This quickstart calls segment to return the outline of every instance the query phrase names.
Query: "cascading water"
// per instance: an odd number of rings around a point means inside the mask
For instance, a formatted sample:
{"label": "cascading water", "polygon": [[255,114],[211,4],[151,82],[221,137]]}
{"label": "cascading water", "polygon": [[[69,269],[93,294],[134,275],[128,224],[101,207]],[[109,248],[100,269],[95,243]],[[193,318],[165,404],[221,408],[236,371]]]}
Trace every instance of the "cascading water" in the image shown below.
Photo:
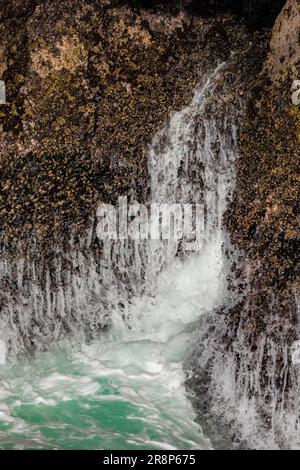
{"label": "cascading water", "polygon": [[[0,332],[9,352],[9,362],[0,368],[0,448],[25,448],[170,449],[209,448],[210,444],[195,421],[195,414],[186,395],[183,364],[188,352],[193,330],[199,316],[221,306],[226,295],[226,264],[221,250],[225,237],[222,228],[222,219],[233,178],[233,164],[236,154],[236,130],[233,116],[212,112],[225,106],[220,84],[226,68],[224,64],[218,66],[199,87],[190,106],[172,115],[168,124],[155,138],[149,153],[149,164],[151,203],[203,204],[204,209],[202,238],[198,252],[183,253],[179,240],[133,240],[105,241],[97,246],[93,227],[85,239],[71,242],[69,252],[56,247],[52,261],[46,266],[31,246],[30,252],[21,259],[12,258],[3,250],[0,269],[2,291]],[[29,349],[38,351],[34,358],[21,359],[20,354]],[[44,352],[50,346],[52,352]]]}

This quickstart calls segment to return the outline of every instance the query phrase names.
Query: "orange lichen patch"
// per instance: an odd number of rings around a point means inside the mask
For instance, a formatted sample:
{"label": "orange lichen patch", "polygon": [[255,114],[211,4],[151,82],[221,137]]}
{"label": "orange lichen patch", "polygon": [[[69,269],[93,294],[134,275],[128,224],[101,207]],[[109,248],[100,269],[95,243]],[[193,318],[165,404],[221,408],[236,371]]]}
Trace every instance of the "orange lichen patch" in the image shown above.
{"label": "orange lichen patch", "polygon": [[136,17],[133,22],[131,18],[129,23],[128,20],[129,18],[127,14],[124,15],[125,10],[119,9],[114,9],[111,13],[113,19],[113,23],[112,34],[109,41],[114,41],[118,40],[120,46],[128,41],[128,37],[136,45],[147,47],[151,46],[152,40],[150,33],[142,25],[142,21],[141,17]]}
{"label": "orange lichen patch", "polygon": [[294,106],[290,107],[289,111],[295,122],[296,126],[296,136],[298,140],[299,145],[300,143],[300,106]]}
{"label": "orange lichen patch", "polygon": [[63,36],[58,43],[55,42],[46,46],[45,41],[43,41],[44,45],[40,43],[33,48],[30,52],[30,55],[32,63],[32,68],[41,78],[45,78],[54,71],[58,72],[59,71],[65,69],[74,74],[78,69],[87,65],[87,61],[88,53],[83,44],[76,35],[71,36]]}
{"label": "orange lichen patch", "polygon": [[146,20],[148,24],[151,31],[156,32],[167,34],[173,34],[177,30],[184,31],[185,26],[189,19],[187,15],[184,11],[179,12],[177,15],[173,16],[167,15],[163,13],[159,15],[146,10],[141,13],[143,20]]}
{"label": "orange lichen patch", "polygon": [[0,42],[0,80],[3,75],[6,69],[7,69],[5,53],[5,49],[4,44],[1,44]]}

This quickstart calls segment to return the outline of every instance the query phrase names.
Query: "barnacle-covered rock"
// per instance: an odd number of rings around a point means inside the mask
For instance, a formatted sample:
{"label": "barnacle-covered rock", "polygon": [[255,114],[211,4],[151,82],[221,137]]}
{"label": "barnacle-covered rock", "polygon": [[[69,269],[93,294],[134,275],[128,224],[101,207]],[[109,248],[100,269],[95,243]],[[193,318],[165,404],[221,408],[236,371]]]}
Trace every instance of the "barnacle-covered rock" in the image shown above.
{"label": "barnacle-covered rock", "polygon": [[[300,239],[300,183],[299,110],[292,102],[291,87],[298,74],[299,62],[298,58],[300,25],[299,21],[300,5],[297,0],[289,0],[277,20],[272,35],[269,55],[260,73],[249,85],[251,97],[247,106],[240,135],[240,158],[237,164],[237,180],[234,197],[224,218],[235,246],[241,250],[241,270],[236,273],[238,282],[236,289],[243,285],[244,299],[227,313],[226,318],[229,334],[229,347],[236,356],[238,368],[252,372],[255,367],[255,357],[260,344],[264,344],[264,351],[258,371],[260,388],[262,392],[260,405],[264,411],[264,419],[269,423],[268,405],[273,399],[273,406],[279,409],[293,384],[293,367],[289,353],[297,335],[297,295],[300,285],[300,266],[299,261]],[[250,352],[247,357],[240,356],[237,330],[243,339],[243,347]],[[272,362],[274,366],[271,386],[268,377]],[[247,389],[251,397],[256,393],[255,386]]]}
{"label": "barnacle-covered rock", "polygon": [[0,229],[11,238],[28,237],[28,226],[37,236],[50,240],[49,235],[56,233],[67,235],[65,227],[83,223],[85,218],[89,217],[98,200],[113,201],[121,194],[132,194],[141,201],[146,197],[147,185],[146,155],[149,142],[173,110],[179,109],[190,100],[194,89],[203,72],[219,59],[225,60],[240,41],[247,41],[245,29],[234,16],[226,15],[212,19],[193,16],[177,4],[176,8],[158,8],[132,2],[109,0],[54,0],[50,2],[23,0],[7,0],[0,14],[0,79],[5,81],[7,92],[7,105],[0,105],[0,166],[2,175],[0,190]]}

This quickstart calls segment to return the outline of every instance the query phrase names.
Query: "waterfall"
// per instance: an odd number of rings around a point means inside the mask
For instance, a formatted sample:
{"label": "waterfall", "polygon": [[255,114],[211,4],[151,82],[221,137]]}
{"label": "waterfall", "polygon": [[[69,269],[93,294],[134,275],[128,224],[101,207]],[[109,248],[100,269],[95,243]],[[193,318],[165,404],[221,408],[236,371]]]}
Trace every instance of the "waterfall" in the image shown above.
{"label": "waterfall", "polygon": [[[155,137],[149,150],[150,199],[147,204],[148,208],[157,203],[200,204],[203,208],[201,239],[198,251],[184,251],[180,239],[158,240],[100,240],[96,233],[97,217],[93,219],[85,237],[70,240],[67,248],[54,246],[48,259],[44,260],[35,241],[20,258],[3,246],[0,264],[1,299],[0,333],[7,345],[10,361],[0,371],[3,385],[0,391],[0,415],[6,426],[4,434],[0,424],[0,447],[71,448],[77,444],[99,448],[141,448],[207,448],[212,445],[195,422],[195,414],[186,394],[184,362],[192,346],[191,339],[200,317],[221,308],[228,294],[226,280],[229,265],[223,254],[223,246],[227,238],[222,226],[222,219],[234,180],[233,164],[237,155],[236,116],[227,110],[227,100],[221,84],[227,66],[221,63],[198,86],[191,104],[181,111],[173,113],[168,123]],[[13,359],[28,350],[40,353],[20,367]],[[54,437],[55,410],[66,423],[59,436]],[[117,422],[122,429],[115,427],[112,405],[122,413],[125,406],[127,419],[118,417]],[[92,423],[94,440],[91,445],[85,433],[86,419]],[[78,414],[76,425],[68,418],[74,406]],[[37,423],[30,417],[30,413],[40,417]],[[15,438],[21,434],[22,438],[14,446]]]}

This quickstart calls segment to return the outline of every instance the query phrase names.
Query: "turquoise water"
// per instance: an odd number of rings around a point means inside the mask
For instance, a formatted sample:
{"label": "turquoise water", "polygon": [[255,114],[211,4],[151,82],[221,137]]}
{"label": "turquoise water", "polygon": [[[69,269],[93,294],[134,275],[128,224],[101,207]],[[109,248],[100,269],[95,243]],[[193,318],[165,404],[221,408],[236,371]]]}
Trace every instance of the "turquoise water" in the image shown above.
{"label": "turquoise water", "polygon": [[184,263],[177,261],[160,277],[156,295],[138,297],[132,306],[129,318],[130,328],[122,322],[118,311],[112,312],[113,324],[111,332],[89,345],[75,347],[70,345],[47,353],[41,353],[36,357],[0,367],[0,449],[100,449],[104,450],[131,449],[197,449],[210,448],[210,443],[203,435],[200,426],[195,423],[195,414],[187,397],[184,385],[185,378],[182,364],[189,347],[195,322],[203,310],[212,307],[217,300],[216,271],[218,259],[210,254],[208,260],[192,258]]}
{"label": "turquoise water", "polygon": [[[0,404],[0,448],[5,449],[123,449],[194,448],[203,444],[196,425],[184,421],[176,408],[182,404],[177,402],[176,393],[170,394],[168,388],[161,387],[157,391],[157,385],[153,375],[134,377],[134,373],[139,371],[131,370],[131,378],[117,370],[113,371],[99,365],[99,372],[95,363],[90,366],[80,356],[68,357],[61,353],[48,353],[31,362],[24,363],[14,367],[6,367],[1,374],[1,396],[6,400]],[[143,386],[154,399],[160,394],[159,403],[149,403],[146,399],[142,404],[139,398],[143,393]],[[168,402],[169,398],[174,400],[173,409]]]}

